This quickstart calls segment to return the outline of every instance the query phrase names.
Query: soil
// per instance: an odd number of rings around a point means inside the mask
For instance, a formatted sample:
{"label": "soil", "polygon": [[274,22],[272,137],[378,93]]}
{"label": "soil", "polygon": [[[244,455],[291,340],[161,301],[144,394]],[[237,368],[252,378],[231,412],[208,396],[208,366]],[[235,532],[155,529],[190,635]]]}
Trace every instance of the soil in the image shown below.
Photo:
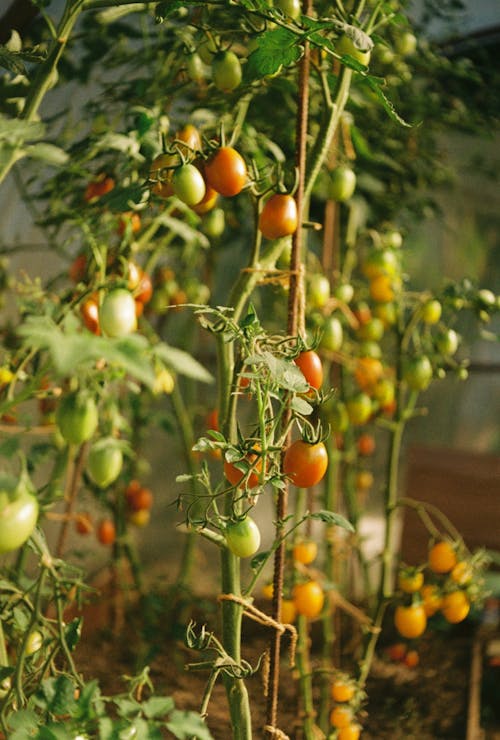
{"label": "soil", "polygon": [[[363,727],[362,740],[463,740],[466,736],[472,633],[469,622],[443,631],[429,630],[418,642],[419,664],[412,668],[390,660],[383,645],[377,652],[366,688],[367,700],[359,718]],[[124,614],[120,607],[117,611],[104,596],[85,612],[83,637],[77,649],[76,663],[86,679],[98,678],[104,695],[124,691],[122,676],[135,674],[145,665],[150,665],[150,674],[156,693],[173,696],[178,708],[199,710],[208,675],[204,672],[185,669],[188,664],[200,660],[199,654],[187,648],[183,641],[186,625],[194,611],[192,600],[177,603],[175,613],[171,611],[172,598],[153,594],[138,609],[136,604]],[[289,664],[289,638],[283,637],[279,711],[279,728],[293,740],[301,740],[297,676]],[[211,695],[207,723],[215,740],[227,740],[229,731],[228,711],[224,689],[219,681]],[[255,666],[268,646],[269,629],[249,620],[244,623],[244,658]],[[266,701],[263,694],[262,675],[260,671],[247,680],[250,697],[255,738],[267,736],[261,729],[266,723]],[[215,625],[217,606],[208,600],[201,605],[198,599],[196,611]],[[319,665],[319,659],[315,654],[315,637],[313,632],[312,643],[313,667]],[[342,668],[346,670],[347,657],[341,657]]]}

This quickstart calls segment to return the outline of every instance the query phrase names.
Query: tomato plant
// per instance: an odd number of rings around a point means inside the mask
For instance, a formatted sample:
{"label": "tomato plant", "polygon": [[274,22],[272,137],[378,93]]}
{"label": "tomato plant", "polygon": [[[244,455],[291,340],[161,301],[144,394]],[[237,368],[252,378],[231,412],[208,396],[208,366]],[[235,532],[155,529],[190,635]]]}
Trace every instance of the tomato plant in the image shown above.
{"label": "tomato plant", "polygon": [[323,442],[312,443],[302,440],[296,440],[286,449],[283,461],[283,471],[285,475],[289,476],[291,480],[296,486],[306,488],[311,487],[319,483],[325,474],[328,466],[328,457],[326,448]]}

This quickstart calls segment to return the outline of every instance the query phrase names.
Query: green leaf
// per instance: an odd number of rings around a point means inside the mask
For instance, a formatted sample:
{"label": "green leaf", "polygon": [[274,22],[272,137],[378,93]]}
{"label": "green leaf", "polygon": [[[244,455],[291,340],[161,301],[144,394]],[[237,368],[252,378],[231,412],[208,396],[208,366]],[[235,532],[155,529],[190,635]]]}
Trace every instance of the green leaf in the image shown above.
{"label": "green leaf", "polygon": [[159,222],[180,237],[187,243],[191,243],[199,245],[200,247],[207,248],[210,246],[210,241],[205,235],[185,222],[162,213],[158,218]]}
{"label": "green leaf", "polygon": [[10,740],[28,740],[34,738],[38,725],[38,721],[36,713],[30,710],[21,709],[16,711],[9,716],[9,735]]}
{"label": "green leaf", "polygon": [[269,551],[262,551],[253,557],[250,562],[250,566],[252,570],[258,570],[262,564],[262,563],[266,561],[269,556]]}
{"label": "green leaf", "polygon": [[10,51],[4,46],[0,46],[0,66],[15,74],[26,75],[27,73],[26,69],[20,57],[18,52]]}
{"label": "green leaf", "polygon": [[76,702],[74,696],[75,685],[67,676],[61,675],[56,678],[49,678],[43,681],[41,685],[40,691],[37,695],[36,700],[39,705],[43,707],[49,712],[53,714],[72,714],[76,706]]}
{"label": "green leaf", "polygon": [[277,357],[270,352],[265,351],[260,354],[251,355],[245,359],[245,364],[257,366],[262,365],[266,366],[270,375],[279,387],[298,393],[304,393],[309,390],[309,386],[302,373],[296,365],[289,360]]}
{"label": "green leaf", "polygon": [[303,50],[300,44],[300,38],[294,33],[284,28],[278,28],[265,32],[259,36],[258,47],[249,56],[244,69],[245,77],[249,81],[276,74],[284,66],[289,66],[295,63],[301,58]]}
{"label": "green leaf", "polygon": [[320,510],[320,511],[311,513],[307,515],[309,519],[319,520],[330,525],[335,525],[343,528],[350,532],[354,532],[355,530],[353,526],[346,518],[339,514],[326,510]]}
{"label": "green leaf", "polygon": [[117,187],[108,193],[99,198],[99,207],[107,206],[111,211],[121,213],[143,203],[148,197],[149,190],[146,185],[134,184],[127,187]]}
{"label": "green leaf", "polygon": [[173,733],[174,737],[180,740],[190,740],[195,737],[198,740],[213,740],[212,736],[204,721],[198,713],[188,711],[174,710],[171,715],[170,721],[166,725],[169,731]]}
{"label": "green leaf", "polygon": [[213,382],[213,377],[206,368],[188,353],[183,350],[172,347],[164,343],[161,343],[154,346],[153,350],[154,354],[166,364],[168,368],[179,374],[184,375],[200,382],[209,383]]}
{"label": "green leaf", "polygon": [[405,121],[397,112],[393,103],[388,98],[383,91],[378,80],[371,76],[367,75],[363,77],[361,81],[369,87],[376,94],[384,109],[392,120],[405,127],[412,127],[416,124],[411,124]]}
{"label": "green leaf", "polygon": [[125,698],[119,698],[115,700],[116,706],[119,716],[129,719],[139,716],[141,712],[141,707],[139,703],[133,699]]}
{"label": "green leaf", "polygon": [[66,626],[65,631],[65,638],[69,649],[73,651],[79,641],[81,636],[83,618],[79,617],[74,619]]}
{"label": "green leaf", "polygon": [[43,123],[37,122],[27,122],[19,119],[9,118],[0,114],[0,140],[8,141],[9,143],[18,145],[27,140],[33,141],[42,138],[45,133],[45,127]]}
{"label": "green leaf", "polygon": [[291,405],[292,410],[299,415],[306,416],[311,414],[314,408],[309,404],[307,400],[301,397],[296,396],[292,398]]}
{"label": "green leaf", "polygon": [[173,697],[156,697],[154,696],[142,703],[142,711],[147,718],[160,718],[170,713],[175,707],[175,703]]}
{"label": "green leaf", "polygon": [[16,454],[20,447],[20,437],[16,435],[11,436],[4,439],[0,445],[0,456],[10,459]]}
{"label": "green leaf", "polygon": [[69,156],[63,149],[49,143],[44,142],[40,142],[30,146],[25,149],[25,155],[30,158],[40,160],[55,166],[61,166],[67,163]]}

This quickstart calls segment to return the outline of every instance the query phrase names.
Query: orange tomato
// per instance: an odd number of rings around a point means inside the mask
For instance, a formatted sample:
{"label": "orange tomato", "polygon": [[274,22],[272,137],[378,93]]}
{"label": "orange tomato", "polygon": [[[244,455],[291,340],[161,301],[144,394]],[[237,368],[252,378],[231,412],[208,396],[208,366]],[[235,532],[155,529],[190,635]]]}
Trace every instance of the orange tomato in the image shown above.
{"label": "orange tomato", "polygon": [[304,540],[304,541],[296,543],[293,548],[293,558],[295,561],[306,565],[312,563],[316,558],[318,550],[318,547],[316,542],[312,540]]}
{"label": "orange tomato", "polygon": [[264,237],[271,240],[281,238],[285,236],[293,234],[296,230],[298,225],[298,216],[296,202],[292,195],[276,193],[267,200],[260,215],[259,222],[259,228]]}
{"label": "orange tomato", "polygon": [[369,392],[375,389],[376,385],[382,378],[384,374],[384,368],[382,363],[379,359],[371,357],[362,357],[357,360],[354,372],[354,376],[357,383],[361,390]]}
{"label": "orange tomato", "polygon": [[94,202],[104,195],[111,191],[115,186],[115,182],[113,178],[105,175],[106,174],[102,174],[97,178],[88,184],[83,195],[85,202]]}
{"label": "orange tomato", "polygon": [[[253,466],[250,473],[244,472],[231,462],[224,461],[224,473],[226,478],[233,486],[238,487],[246,486],[248,488],[253,488],[260,484],[262,469],[262,460],[259,454],[253,453],[248,453],[244,459],[247,464]],[[259,449],[257,445],[254,445],[255,449]]]}
{"label": "orange tomato", "polygon": [[399,571],[398,576],[398,585],[401,590],[406,593],[415,593],[421,589],[423,584],[424,578],[423,574],[421,571],[409,568],[406,568]]}
{"label": "orange tomato", "polygon": [[136,212],[126,212],[121,215],[119,219],[118,224],[117,231],[120,236],[124,235],[129,228],[133,234],[137,233],[141,227],[141,220],[140,215]]}
{"label": "orange tomato", "polygon": [[427,624],[427,617],[424,608],[422,604],[415,603],[407,606],[399,605],[395,609],[394,621],[396,628],[401,635],[408,639],[419,637],[425,631]]}
{"label": "orange tomato", "polygon": [[114,522],[110,519],[102,519],[98,526],[97,533],[97,537],[100,543],[104,545],[111,545],[115,542],[116,538],[116,530]]}
{"label": "orange tomato", "polygon": [[457,563],[457,558],[455,550],[452,544],[444,540],[436,543],[430,548],[428,557],[429,567],[434,573],[443,574],[450,572],[454,568]]}
{"label": "orange tomato", "polygon": [[293,588],[292,597],[297,613],[304,616],[311,618],[317,617],[322,611],[324,603],[324,593],[318,581],[310,580],[305,582],[296,584]]}
{"label": "orange tomato", "polygon": [[470,610],[470,603],[466,593],[462,590],[458,589],[444,595],[442,600],[441,609],[442,614],[449,623],[456,624],[463,621],[467,616]]}
{"label": "orange tomato", "polygon": [[330,714],[330,722],[332,726],[338,729],[350,727],[348,726],[351,725],[353,717],[353,712],[350,706],[342,705],[342,704],[334,707]]}
{"label": "orange tomato", "polygon": [[226,197],[231,197],[236,195],[242,190],[246,183],[247,175],[247,169],[246,164],[243,158],[234,148],[225,146],[218,149],[215,153],[205,164],[205,173],[207,184],[217,192]]}
{"label": "orange tomato", "polygon": [[442,597],[438,586],[434,584],[424,584],[422,587],[420,592],[423,602],[424,609],[428,617],[432,616],[440,609],[442,602]]}
{"label": "orange tomato", "polygon": [[351,701],[355,694],[356,689],[354,683],[347,679],[339,678],[334,681],[331,687],[331,695],[334,701],[341,703]]}
{"label": "orange tomato", "polygon": [[292,600],[288,599],[283,599],[281,605],[281,624],[293,624],[296,618],[297,612],[295,604]]}
{"label": "orange tomato", "polygon": [[98,300],[96,295],[92,295],[83,302],[80,307],[80,313],[85,327],[91,332],[96,335],[100,335],[99,307]]}

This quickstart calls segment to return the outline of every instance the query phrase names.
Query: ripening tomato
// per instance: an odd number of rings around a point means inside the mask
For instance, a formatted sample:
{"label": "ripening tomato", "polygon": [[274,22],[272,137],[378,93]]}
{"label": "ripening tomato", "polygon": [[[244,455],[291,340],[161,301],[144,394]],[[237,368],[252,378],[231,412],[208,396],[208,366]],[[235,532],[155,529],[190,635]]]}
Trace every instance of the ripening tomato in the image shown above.
{"label": "ripening tomato", "polygon": [[390,645],[386,648],[386,653],[390,660],[394,662],[399,662],[403,661],[406,655],[407,651],[407,647],[406,643],[401,642],[397,642]]}
{"label": "ripening tomato", "polygon": [[[242,461],[247,469],[243,471],[232,462],[224,461],[224,473],[226,478],[233,486],[238,487],[244,486],[248,488],[253,488],[260,484],[262,469],[262,460],[259,454],[250,452],[245,457]],[[257,445],[254,445],[254,449],[258,449]],[[249,471],[251,465],[251,471]]]}
{"label": "ripening tomato", "polygon": [[310,618],[315,618],[320,614],[323,608],[325,598],[323,590],[319,583],[313,580],[295,584],[292,593],[292,599],[298,614]]}
{"label": "ripening tomato", "polygon": [[213,57],[211,66],[212,72],[212,77],[215,87],[224,92],[230,92],[240,85],[242,78],[242,72],[240,60],[234,52],[228,50],[224,51],[218,51]]}
{"label": "ripening tomato", "polygon": [[80,306],[80,313],[85,327],[91,332],[96,335],[100,335],[99,310],[99,305],[97,295],[92,295],[84,301]]}
{"label": "ripening tomato", "polygon": [[233,554],[241,558],[253,556],[260,546],[261,537],[259,528],[253,519],[247,515],[242,519],[229,523],[226,527],[224,533],[228,547]]}
{"label": "ripening tomato", "polygon": [[142,508],[136,511],[132,511],[128,513],[127,519],[130,523],[137,527],[141,528],[146,527],[149,523],[151,517],[151,513],[150,509]]}
{"label": "ripening tomato", "polygon": [[363,456],[370,456],[374,453],[376,446],[375,438],[371,434],[365,433],[360,435],[357,439],[356,443],[357,449],[359,454]]}
{"label": "ripening tomato", "polygon": [[370,280],[382,275],[386,275],[393,276],[398,274],[400,269],[399,264],[399,260],[395,252],[389,249],[381,249],[373,248],[364,258],[361,265],[362,273]]}
{"label": "ripening tomato", "polygon": [[297,543],[293,547],[293,558],[295,562],[307,565],[311,563],[316,559],[318,551],[318,547],[316,542],[312,540],[305,540]]}
{"label": "ripening tomato", "polygon": [[427,618],[423,604],[415,602],[407,606],[402,605],[398,605],[395,610],[394,621],[396,628],[401,635],[408,639],[412,639],[421,636],[425,631],[427,624]]}
{"label": "ripening tomato", "polygon": [[436,543],[430,548],[428,558],[429,568],[434,572],[440,574],[449,573],[457,563],[457,559],[456,550],[450,542],[444,540]]}
{"label": "ripening tomato", "polygon": [[75,515],[75,528],[78,533],[82,535],[86,535],[90,534],[93,530],[93,525],[92,520],[88,512],[80,512]]}
{"label": "ripening tomato", "polygon": [[341,703],[350,702],[354,696],[356,691],[356,687],[352,680],[342,677],[338,677],[333,683],[331,687],[331,696],[334,701]]}
{"label": "ripening tomato", "polygon": [[372,316],[368,321],[360,325],[356,332],[357,338],[363,341],[370,342],[379,342],[383,337],[385,328],[384,323],[381,319],[376,316]]}
{"label": "ripening tomato", "polygon": [[247,175],[247,169],[246,164],[243,158],[234,148],[225,146],[218,149],[215,153],[205,164],[205,174],[207,182],[215,191],[226,197],[231,197],[236,195],[241,192],[246,183]]}
{"label": "ripening tomato", "polygon": [[[206,191],[205,189],[205,194],[201,201],[193,206],[191,207],[198,215],[202,215],[214,209],[218,199],[219,194],[211,187],[205,183]],[[222,209],[218,209],[219,211]],[[206,221],[205,224],[206,227]]]}
{"label": "ripening tomato", "polygon": [[357,426],[365,424],[371,417],[373,410],[372,402],[369,395],[364,392],[360,392],[346,400],[346,408],[350,423]]}
{"label": "ripening tomato", "polygon": [[31,535],[37,523],[39,508],[37,500],[22,478],[19,480],[6,474],[0,474],[0,553],[6,553],[21,547]]}
{"label": "ripening tomato", "polygon": [[101,197],[115,188],[115,182],[112,177],[102,174],[96,179],[88,184],[84,193],[84,200],[89,203],[95,202]]}
{"label": "ripening tomato", "polygon": [[292,195],[276,193],[266,201],[259,218],[259,228],[264,237],[271,240],[281,238],[292,234],[296,231],[298,224],[298,215],[296,202]]}
{"label": "ripening tomato", "polygon": [[134,479],[129,482],[125,491],[125,496],[128,508],[132,511],[150,510],[153,505],[154,499],[152,491],[148,488],[143,486],[138,480]]}
{"label": "ripening tomato", "polygon": [[70,278],[72,282],[76,283],[80,282],[84,278],[86,274],[87,264],[87,257],[85,253],[81,253],[77,255],[70,266],[68,273]]}
{"label": "ripening tomato", "polygon": [[172,178],[172,185],[175,195],[182,201],[190,206],[194,206],[200,203],[204,197],[206,192],[206,186],[203,176],[196,166],[192,164],[183,164],[175,169]]}
{"label": "ripening tomato", "polygon": [[346,705],[341,704],[334,707],[330,714],[330,722],[332,726],[338,729],[344,728],[348,727],[351,723],[353,718],[353,711],[351,707]]}
{"label": "ripening tomato", "polygon": [[60,399],[56,412],[56,423],[62,436],[66,442],[78,445],[88,440],[93,436],[98,424],[98,411],[94,398],[86,393],[73,392],[65,395]]}
{"label": "ripening tomato", "polygon": [[337,166],[331,173],[327,191],[328,197],[333,200],[339,202],[344,202],[350,199],[354,193],[356,185],[356,176],[353,170],[347,166]]}
{"label": "ripening tomato", "polygon": [[139,265],[131,261],[128,264],[128,288],[133,294],[135,301],[145,305],[151,300],[153,292],[152,282],[150,277]]}
{"label": "ripening tomato", "polygon": [[136,212],[126,212],[121,215],[119,219],[118,224],[117,231],[120,236],[122,236],[129,231],[133,234],[137,233],[141,227],[141,220],[140,215]]}
{"label": "ripening tomato", "polygon": [[313,350],[307,350],[301,352],[294,360],[294,362],[299,368],[308,384],[313,388],[317,389],[321,388],[323,381],[323,369],[322,362],[318,354]]}
{"label": "ripening tomato", "polygon": [[361,492],[369,490],[373,486],[374,480],[374,476],[372,472],[368,470],[361,470],[357,472],[355,482],[356,480],[356,488]]}
{"label": "ripening tomato", "polygon": [[340,37],[335,46],[335,49],[340,56],[347,55],[352,57],[362,64],[368,67],[371,56],[371,49],[361,49],[356,46],[351,38],[345,34]]}
{"label": "ripening tomato", "polygon": [[407,667],[411,668],[415,667],[419,664],[420,658],[418,652],[414,649],[412,649],[407,652],[404,658],[404,663]]}
{"label": "ripening tomato", "polygon": [[451,592],[444,594],[441,606],[441,611],[446,620],[453,625],[461,622],[468,616],[470,609],[470,603],[465,591],[457,589]]}
{"label": "ripening tomato", "polygon": [[104,545],[111,545],[115,542],[116,538],[116,528],[114,522],[110,519],[106,518],[102,519],[98,526],[97,531],[97,538],[100,543]]}
{"label": "ripening tomato", "polygon": [[102,438],[93,444],[90,450],[87,461],[87,472],[90,478],[98,487],[103,489],[109,487],[118,477],[122,469],[123,461],[123,456],[121,448],[113,438]]}
{"label": "ripening tomato", "polygon": [[153,183],[152,192],[156,195],[162,198],[167,198],[173,195],[172,179],[173,169],[178,165],[179,161],[177,155],[163,153],[157,156],[153,161],[150,168],[149,177]]}
{"label": "ripening tomato", "polygon": [[302,487],[306,488],[314,486],[321,481],[328,467],[328,456],[324,442],[311,443],[300,439],[292,443],[285,453],[283,460],[283,471],[297,487]]}
{"label": "ripening tomato", "polygon": [[110,337],[121,337],[131,333],[137,328],[136,306],[134,298],[131,292],[123,288],[114,288],[107,293],[104,297],[99,312],[99,320],[101,331],[106,335]]}
{"label": "ripening tomato", "polygon": [[357,383],[361,390],[369,392],[373,390],[384,375],[384,368],[382,363],[379,359],[367,356],[358,358],[354,371],[354,376]]}
{"label": "ripening tomato", "polygon": [[398,290],[401,283],[399,278],[384,274],[382,274],[370,280],[369,287],[369,291],[372,298],[375,302],[382,303],[389,303],[393,301],[395,297],[397,288]]}
{"label": "ripening tomato", "polygon": [[179,150],[186,156],[192,155],[193,153],[201,151],[202,147],[202,140],[198,129],[192,124],[188,123],[174,135],[177,142],[182,142],[182,144],[177,144]]}
{"label": "ripening tomato", "polygon": [[464,586],[468,584],[472,581],[474,575],[474,571],[471,563],[466,560],[461,560],[454,566],[452,570],[450,575],[452,580],[459,585]]}
{"label": "ripening tomato", "polygon": [[206,418],[206,427],[210,430],[219,431],[218,410],[214,407],[208,414]]}

